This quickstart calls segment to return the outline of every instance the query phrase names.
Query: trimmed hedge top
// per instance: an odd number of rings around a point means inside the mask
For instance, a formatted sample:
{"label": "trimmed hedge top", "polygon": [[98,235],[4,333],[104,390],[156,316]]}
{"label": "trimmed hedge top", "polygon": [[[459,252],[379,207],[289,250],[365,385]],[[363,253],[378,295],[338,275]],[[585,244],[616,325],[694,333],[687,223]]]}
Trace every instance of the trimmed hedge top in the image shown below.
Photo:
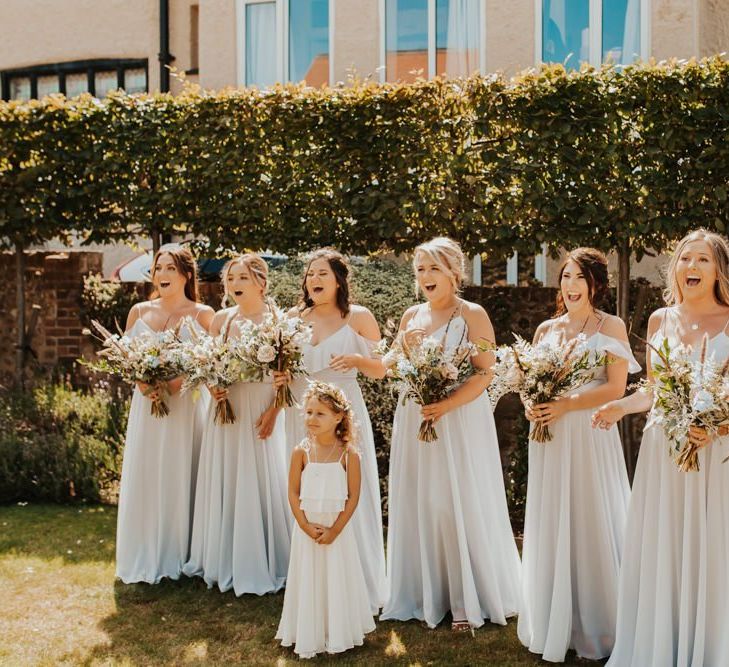
{"label": "trimmed hedge top", "polygon": [[410,249],[427,237],[442,233],[460,241],[467,252],[534,252],[545,242],[552,248],[588,244],[609,250],[627,236],[635,253],[663,249],[670,240],[701,224],[724,232],[728,220],[729,160],[729,63],[718,57],[700,61],[647,64],[567,72],[560,66],[548,66],[508,81],[496,76],[450,81],[439,79],[404,85],[365,83],[334,89],[312,89],[289,85],[262,92],[248,89],[207,92],[191,87],[178,96],[113,94],[101,103],[87,95],[70,100],[55,95],[40,101],[0,103],[0,244],[22,246],[73,233],[93,241],[123,239],[155,230],[209,239],[211,249],[267,249],[290,253],[330,243],[349,253]]}

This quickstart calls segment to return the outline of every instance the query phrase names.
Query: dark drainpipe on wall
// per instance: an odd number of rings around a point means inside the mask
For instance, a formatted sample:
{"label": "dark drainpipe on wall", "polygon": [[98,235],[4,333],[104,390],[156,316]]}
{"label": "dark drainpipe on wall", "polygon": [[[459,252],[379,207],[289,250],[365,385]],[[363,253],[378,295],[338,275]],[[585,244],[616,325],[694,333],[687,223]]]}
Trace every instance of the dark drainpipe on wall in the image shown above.
{"label": "dark drainpipe on wall", "polygon": [[169,92],[170,88],[170,74],[168,66],[174,59],[170,52],[169,13],[169,0],[160,0],[159,3],[160,52],[159,50],[160,74],[160,88],[161,92]]}
{"label": "dark drainpipe on wall", "polygon": [[[170,53],[169,6],[169,0],[159,0],[159,29],[160,35],[159,39],[160,43],[159,59],[160,65],[160,91],[165,93],[170,91],[170,71],[167,67],[174,61],[174,56]],[[167,234],[160,234],[158,230],[153,230],[152,234],[153,246],[153,251],[157,250],[161,243],[167,243],[171,241],[171,235]]]}

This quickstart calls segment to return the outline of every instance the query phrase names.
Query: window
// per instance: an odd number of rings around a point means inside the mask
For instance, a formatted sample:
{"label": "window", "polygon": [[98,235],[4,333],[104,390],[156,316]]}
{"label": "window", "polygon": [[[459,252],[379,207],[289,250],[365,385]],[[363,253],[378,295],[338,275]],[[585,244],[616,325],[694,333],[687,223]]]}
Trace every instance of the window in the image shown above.
{"label": "window", "polygon": [[289,67],[289,80],[296,82],[305,80],[309,86],[319,87],[329,82],[329,0],[289,0],[289,19],[288,23],[289,33],[288,53]]}
{"label": "window", "polygon": [[426,77],[445,74],[451,77],[467,76],[478,70],[484,70],[485,53],[484,40],[484,0],[381,0],[382,14],[384,18],[384,45],[382,57],[384,68],[383,77],[389,81],[412,81],[419,75]]}
{"label": "window", "polygon": [[335,0],[237,0],[239,85],[268,87],[279,81],[305,81],[308,85],[317,87],[330,82],[332,78],[331,35]]}
{"label": "window", "polygon": [[29,77],[16,77],[11,79],[10,88],[9,99],[18,100],[29,100],[31,97],[31,83]]}
{"label": "window", "polygon": [[102,71],[95,73],[95,90],[94,95],[98,98],[104,98],[109,92],[119,89],[117,71]]}
{"label": "window", "polygon": [[53,93],[63,93],[68,97],[74,97],[88,91],[99,98],[105,97],[110,91],[122,88],[131,93],[147,92],[148,88],[147,77],[147,60],[99,59],[42,65],[0,72],[0,80],[3,100],[40,98]]}
{"label": "window", "polygon": [[88,91],[88,76],[86,72],[82,73],[78,73],[66,75],[65,79],[66,93],[66,97],[74,97]]}
{"label": "window", "polygon": [[537,0],[541,13],[537,52],[543,62],[563,63],[567,69],[578,69],[583,61],[598,67],[602,62],[611,62],[617,65],[629,64],[638,58],[646,58],[648,54],[647,20],[648,16],[647,0]]}

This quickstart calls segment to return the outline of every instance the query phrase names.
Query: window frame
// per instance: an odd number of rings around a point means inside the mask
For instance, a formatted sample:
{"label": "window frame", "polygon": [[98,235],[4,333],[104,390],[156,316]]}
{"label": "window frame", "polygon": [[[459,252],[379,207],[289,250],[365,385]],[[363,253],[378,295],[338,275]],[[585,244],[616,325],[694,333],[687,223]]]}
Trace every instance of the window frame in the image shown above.
{"label": "window frame", "polygon": [[[263,4],[275,4],[276,44],[275,48],[276,58],[276,81],[282,83],[290,83],[289,42],[290,36],[289,31],[290,17],[289,4],[290,0],[236,0],[236,15],[237,69],[236,78],[238,87],[247,87],[257,84],[246,84],[246,9],[248,5]],[[334,72],[335,0],[328,0],[328,62],[329,66],[328,77],[330,86],[335,85]]]}
{"label": "window frame", "polygon": [[0,84],[3,101],[10,101],[11,80],[17,78],[29,78],[31,86],[31,99],[38,99],[37,83],[40,77],[57,76],[59,81],[59,92],[65,95],[66,91],[66,76],[73,74],[87,74],[87,90],[90,94],[95,95],[95,79],[98,72],[117,71],[117,87],[123,88],[125,81],[125,71],[130,70],[141,69],[145,70],[146,90],[149,91],[149,82],[148,59],[94,59],[37,65],[0,71]]}
{"label": "window frame", "polygon": [[[611,0],[589,0],[589,24],[589,64],[594,67],[600,67],[602,63],[602,18],[604,3],[609,3]],[[640,0],[640,59],[647,60],[650,56],[650,41],[651,37],[650,24],[650,0]],[[542,55],[543,42],[542,38],[543,26],[543,0],[534,0],[535,5],[534,44],[534,62],[538,65],[543,64]]]}
{"label": "window frame", "polygon": [[[427,80],[436,77],[437,57],[437,49],[436,0],[427,0],[427,30],[428,52],[427,57],[428,65]],[[380,35],[379,52],[379,81],[383,83],[387,82],[387,0],[379,0],[379,31]],[[479,44],[479,68],[481,73],[485,75],[487,71],[487,34],[488,30],[487,17],[487,0],[479,0],[479,5],[481,16],[481,20],[479,28],[480,35]]]}

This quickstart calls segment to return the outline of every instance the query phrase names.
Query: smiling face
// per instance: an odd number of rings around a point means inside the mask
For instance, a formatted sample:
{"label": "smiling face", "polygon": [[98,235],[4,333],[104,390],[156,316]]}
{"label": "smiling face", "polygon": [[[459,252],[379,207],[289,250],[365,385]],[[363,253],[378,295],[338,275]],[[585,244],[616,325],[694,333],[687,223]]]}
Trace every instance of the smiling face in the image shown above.
{"label": "smiling face", "polygon": [[320,400],[314,395],[309,398],[306,402],[305,409],[305,423],[307,430],[311,436],[317,439],[323,438],[327,439],[335,437],[337,427],[343,418],[343,414],[335,412],[328,404]]}
{"label": "smiling face", "polygon": [[680,300],[704,297],[708,294],[713,294],[718,275],[717,266],[713,251],[708,242],[704,240],[694,240],[685,244],[679,253],[675,267],[675,279],[681,299]]}
{"label": "smiling face", "polygon": [[335,302],[337,294],[337,280],[329,262],[327,259],[322,258],[312,261],[307,270],[305,281],[306,290],[314,305]]}
{"label": "smiling face", "polygon": [[563,300],[568,311],[575,311],[591,304],[591,298],[589,285],[583,271],[577,262],[571,259],[565,265],[562,271],[560,282],[560,287]]}
{"label": "smiling face", "polygon": [[456,293],[456,288],[453,282],[452,276],[445,272],[442,266],[426,253],[419,253],[415,256],[414,265],[414,269],[416,281],[418,287],[429,301],[436,301],[444,299]]}
{"label": "smiling face", "polygon": [[153,268],[153,283],[158,292],[161,297],[169,297],[184,293],[187,282],[190,277],[182,273],[179,268],[173,257],[170,253],[163,252],[159,254],[155,265]]}

